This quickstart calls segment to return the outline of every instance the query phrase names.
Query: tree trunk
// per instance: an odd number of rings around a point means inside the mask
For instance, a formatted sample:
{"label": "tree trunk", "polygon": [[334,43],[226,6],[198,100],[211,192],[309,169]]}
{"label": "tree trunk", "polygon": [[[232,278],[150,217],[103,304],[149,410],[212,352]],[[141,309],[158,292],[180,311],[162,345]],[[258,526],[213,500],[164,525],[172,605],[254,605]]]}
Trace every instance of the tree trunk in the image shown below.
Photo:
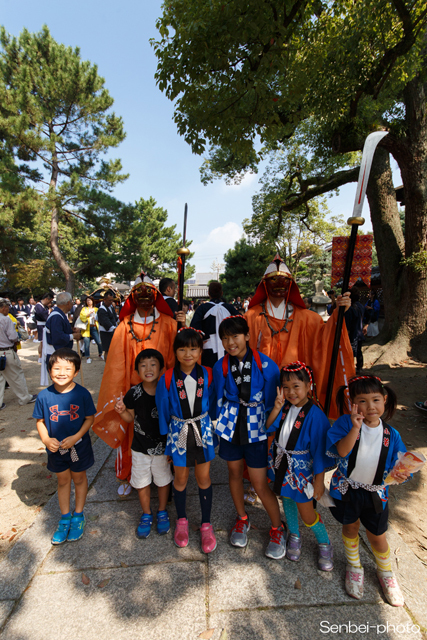
{"label": "tree trunk", "polygon": [[[404,259],[414,259],[419,252],[426,249],[427,229],[427,137],[426,86],[418,76],[406,86],[404,91],[405,115],[405,132],[398,137],[392,133],[384,139],[383,146],[391,152],[398,163],[401,172],[405,196],[405,238]],[[421,360],[427,361],[427,334],[426,330],[427,310],[427,280],[425,267],[418,270],[411,265],[399,266],[394,262],[389,265],[397,271],[389,277],[396,278],[397,296],[394,300],[394,307],[387,312],[396,317],[396,324],[392,320],[388,327],[391,331],[391,340],[378,361],[386,363],[402,361],[408,353]],[[390,245],[391,253],[397,257],[395,242],[400,243],[397,236]],[[383,278],[383,268],[388,270],[387,263],[384,267],[380,261],[381,274]],[[384,247],[382,253],[388,252],[389,248]]]}
{"label": "tree trunk", "polygon": [[[401,172],[405,196],[405,258],[410,260],[416,258],[420,251],[426,251],[427,229],[427,134],[426,85],[419,76],[405,86],[404,94],[406,129],[406,137],[398,140],[393,154],[398,162]],[[403,340],[409,340],[413,356],[427,361],[427,334],[426,330],[427,310],[427,280],[425,267],[416,270],[412,264],[404,268],[403,295],[398,310],[400,326],[398,336]]]}
{"label": "tree trunk", "polygon": [[401,303],[403,268],[401,264],[404,253],[404,240],[392,178],[388,152],[380,146],[376,150],[373,160],[370,177],[367,187],[367,196],[369,204],[372,224],[380,271],[385,315],[385,322],[380,338],[386,342],[394,338],[398,332],[398,316],[396,312]]}
{"label": "tree trunk", "polygon": [[50,184],[50,193],[53,203],[51,211],[51,225],[50,244],[53,256],[59,267],[64,275],[66,284],[65,291],[73,295],[75,286],[75,274],[66,261],[61,252],[59,246],[59,215],[55,195],[59,172],[59,166],[55,151],[52,155],[52,168]]}

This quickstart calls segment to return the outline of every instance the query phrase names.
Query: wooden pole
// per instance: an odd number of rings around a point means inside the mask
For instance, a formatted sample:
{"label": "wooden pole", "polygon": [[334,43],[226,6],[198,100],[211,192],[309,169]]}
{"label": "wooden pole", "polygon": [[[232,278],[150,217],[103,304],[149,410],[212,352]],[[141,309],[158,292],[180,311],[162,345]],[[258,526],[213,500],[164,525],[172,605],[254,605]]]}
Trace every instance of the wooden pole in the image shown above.
{"label": "wooden pole", "polygon": [[[338,307],[338,315],[330,366],[324,410],[326,416],[329,416],[331,402],[337,362],[343,323],[344,319],[344,307]],[[348,289],[355,246],[357,238],[357,232],[359,225],[363,225],[365,221],[362,217],[348,218],[347,224],[351,225],[351,233],[349,241],[347,253],[341,293],[344,294]]]}
{"label": "wooden pole", "polygon": [[[190,252],[188,248],[186,248],[186,235],[187,217],[188,207],[186,202],[184,212],[183,241],[183,246],[177,250],[177,253],[181,262],[179,273],[178,288],[178,305],[180,310],[184,309],[183,308],[184,291],[185,269],[185,258]],[[178,322],[179,328],[181,328],[182,323]]]}
{"label": "wooden pole", "polygon": [[[353,209],[353,215],[347,222],[352,228],[347,255],[343,281],[342,293],[345,293],[348,289],[358,226],[365,222],[361,215],[372,162],[376,147],[383,137],[387,135],[388,131],[375,131],[367,136],[365,140],[360,168],[357,189]],[[338,313],[338,317],[332,354],[324,410],[328,417],[330,408],[337,361],[344,317],[344,308],[339,306]]]}

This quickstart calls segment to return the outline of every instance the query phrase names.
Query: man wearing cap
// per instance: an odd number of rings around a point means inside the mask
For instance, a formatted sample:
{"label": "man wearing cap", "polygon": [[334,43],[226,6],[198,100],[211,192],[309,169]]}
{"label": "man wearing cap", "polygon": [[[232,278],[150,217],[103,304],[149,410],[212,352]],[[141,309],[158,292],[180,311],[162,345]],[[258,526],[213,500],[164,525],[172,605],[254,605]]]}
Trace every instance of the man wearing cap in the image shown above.
{"label": "man wearing cap", "polygon": [[[318,314],[307,309],[302,299],[297,285],[288,268],[278,254],[267,268],[245,315],[250,331],[250,347],[258,350],[273,359],[280,368],[287,364],[298,360],[307,363],[313,370],[319,401],[324,404],[338,311],[336,308],[326,324]],[[340,343],[340,352],[334,382],[333,399],[339,386],[355,373],[353,354],[346,329],[344,325]],[[337,296],[336,305],[350,308],[349,292],[341,296]],[[334,401],[331,407],[330,418],[338,417]]]}
{"label": "man wearing cap", "polygon": [[120,313],[120,323],[113,334],[99,394],[98,411],[94,423],[93,430],[110,446],[118,449],[116,464],[116,476],[124,481],[130,480],[131,464],[131,448],[133,433],[132,425],[124,422],[114,408],[117,399],[141,381],[134,367],[136,356],[144,349],[150,348],[158,350],[163,355],[166,369],[173,367],[174,363],[173,343],[177,330],[177,324],[169,307],[151,280],[144,272],[136,280],[129,296]]}

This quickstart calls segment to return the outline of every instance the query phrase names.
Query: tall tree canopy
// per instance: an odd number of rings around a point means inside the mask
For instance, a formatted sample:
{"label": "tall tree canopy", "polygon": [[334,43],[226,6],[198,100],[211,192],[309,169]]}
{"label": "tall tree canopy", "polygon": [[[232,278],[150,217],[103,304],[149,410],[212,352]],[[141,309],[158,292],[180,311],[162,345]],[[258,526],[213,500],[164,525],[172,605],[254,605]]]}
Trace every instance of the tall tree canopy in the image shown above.
{"label": "tall tree canopy", "polygon": [[281,200],[280,211],[288,211],[329,190],[356,178],[357,173],[347,155],[338,167],[335,154],[348,154],[361,149],[365,138],[373,129],[386,128],[390,132],[380,145],[393,155],[401,170],[406,200],[405,233],[403,237],[386,158],[379,153],[368,193],[381,272],[384,279],[393,276],[385,285],[387,338],[394,338],[393,348],[387,347],[387,356],[400,360],[426,330],[427,295],[426,276],[422,268],[427,234],[427,133],[425,96],[427,59],[425,38],[427,7],[424,0],[370,0],[362,3],[338,0],[326,3],[318,0],[260,1],[171,0],[165,3],[158,24],[160,38],[154,45],[158,59],[157,79],[159,86],[175,104],[175,119],[178,129],[196,153],[203,153],[209,142],[211,155],[204,173],[204,180],[220,175],[241,176],[247,169],[254,169],[265,151],[292,143],[293,137],[302,135],[310,156],[320,158],[324,163],[306,173],[292,164],[288,179],[299,187]]}
{"label": "tall tree canopy", "polygon": [[[81,60],[79,50],[59,44],[52,38],[46,26],[39,33],[31,34],[25,29],[18,38],[9,36],[2,27],[0,37],[2,49],[0,55],[0,90],[1,94],[0,133],[3,140],[3,164],[9,163],[8,180],[2,180],[2,191],[7,193],[6,201],[13,216],[18,216],[22,208],[23,193],[32,200],[26,212],[43,216],[48,212],[50,219],[50,245],[55,261],[64,275],[67,290],[73,291],[76,272],[90,269],[100,251],[101,243],[95,232],[100,219],[112,205],[109,214],[115,214],[116,202],[107,196],[111,188],[128,177],[121,173],[121,160],[104,158],[110,149],[118,146],[125,136],[122,119],[111,112],[113,100],[98,73],[96,65]],[[83,243],[75,248],[79,253],[79,267],[71,266],[64,255],[61,228],[65,223]],[[25,164],[18,165],[18,160],[24,160]],[[32,192],[24,188],[32,185]]]}

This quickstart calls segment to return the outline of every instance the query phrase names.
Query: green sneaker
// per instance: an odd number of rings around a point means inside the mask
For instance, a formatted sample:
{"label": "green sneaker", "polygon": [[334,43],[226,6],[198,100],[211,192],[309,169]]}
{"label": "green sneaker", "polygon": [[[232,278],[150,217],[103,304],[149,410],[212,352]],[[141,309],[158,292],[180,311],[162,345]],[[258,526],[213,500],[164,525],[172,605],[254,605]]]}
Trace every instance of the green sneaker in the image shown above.
{"label": "green sneaker", "polygon": [[85,524],[85,519],[84,515],[78,516],[73,515],[71,519],[71,523],[67,538],[67,541],[70,542],[77,541],[83,536]]}

